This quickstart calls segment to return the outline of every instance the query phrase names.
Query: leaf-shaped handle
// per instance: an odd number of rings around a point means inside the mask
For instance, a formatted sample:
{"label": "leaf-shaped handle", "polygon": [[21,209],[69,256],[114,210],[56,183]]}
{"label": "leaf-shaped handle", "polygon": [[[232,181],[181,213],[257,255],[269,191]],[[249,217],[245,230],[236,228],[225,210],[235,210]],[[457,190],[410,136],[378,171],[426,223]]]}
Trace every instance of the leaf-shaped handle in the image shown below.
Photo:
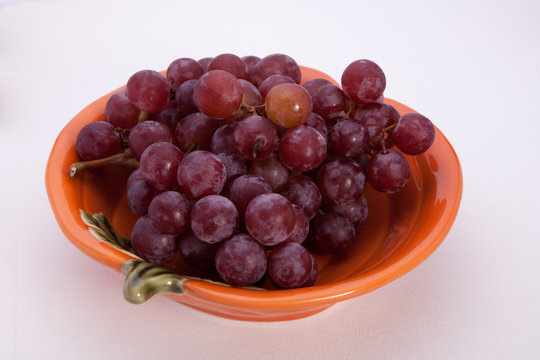
{"label": "leaf-shaped handle", "polygon": [[123,289],[123,293],[124,297],[129,303],[140,304],[146,301],[155,294],[161,294],[165,293],[174,294],[183,294],[183,283],[189,279],[168,270],[144,261],[136,260],[128,260],[122,266],[121,271],[126,277]]}

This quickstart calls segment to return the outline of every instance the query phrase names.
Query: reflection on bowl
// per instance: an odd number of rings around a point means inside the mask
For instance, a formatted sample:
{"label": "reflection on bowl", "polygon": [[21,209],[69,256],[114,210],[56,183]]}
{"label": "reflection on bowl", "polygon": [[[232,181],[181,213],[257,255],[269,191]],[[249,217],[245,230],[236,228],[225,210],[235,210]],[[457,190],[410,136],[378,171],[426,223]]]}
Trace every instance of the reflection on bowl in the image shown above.
{"label": "reflection on bowl", "polygon": [[[261,291],[223,286],[209,281],[189,279],[182,284],[183,294],[166,294],[176,301],[209,313],[235,319],[261,321],[287,320],[305,317],[323,310],[335,303],[372,291],[405,274],[426,259],[441,243],[449,231],[458,211],[462,190],[462,176],[459,161],[451,145],[437,128],[435,142],[427,152],[419,156],[407,156],[411,169],[411,181],[399,194],[390,195],[379,193],[367,186],[365,194],[369,205],[369,214],[366,222],[357,229],[357,238],[352,248],[340,256],[315,255],[319,266],[319,276],[315,285],[307,288]],[[102,168],[86,172],[74,179],[68,176],[69,166],[76,161],[75,140],[80,129],[87,123],[104,119],[104,109],[111,92],[91,104],[70,121],[59,135],[51,152],[46,171],[46,186],[52,209],[61,228],[69,240],[82,251],[97,261],[118,271],[131,256],[110,246],[94,237],[88,230],[88,226],[81,220],[80,209],[92,214],[103,212],[119,235],[128,237],[137,217],[128,209],[125,192],[125,183],[132,169],[121,167]],[[167,267],[182,275],[203,276],[179,257]],[[321,77],[334,81],[319,71],[302,66],[302,82]],[[387,102],[402,114],[414,111],[390,98]]]}

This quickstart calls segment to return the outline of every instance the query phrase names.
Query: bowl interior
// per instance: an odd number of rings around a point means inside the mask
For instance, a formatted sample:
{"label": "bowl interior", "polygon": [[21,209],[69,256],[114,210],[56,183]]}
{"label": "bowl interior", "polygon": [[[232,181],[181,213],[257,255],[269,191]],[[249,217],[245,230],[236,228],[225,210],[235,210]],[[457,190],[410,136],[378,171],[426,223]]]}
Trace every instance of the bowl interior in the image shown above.
{"label": "bowl interior", "polygon": [[[461,197],[462,182],[460,165],[456,155],[450,144],[437,128],[435,142],[427,152],[419,156],[407,156],[411,169],[410,183],[398,194],[390,195],[378,193],[367,184],[365,194],[368,202],[369,214],[365,223],[357,228],[357,238],[352,248],[342,255],[335,256],[315,254],[319,267],[319,276],[314,287],[290,290],[275,290],[279,293],[304,294],[310,293],[312,297],[337,296],[350,297],[381,286],[410,270],[433,252],[442,241],[449,230],[456,215]],[[92,214],[101,212],[105,214],[120,236],[129,237],[133,225],[137,218],[127,207],[125,184],[132,169],[125,167],[107,167],[84,172],[74,179],[68,177],[69,166],[76,161],[75,140],[78,132],[86,124],[92,121],[104,120],[104,107],[112,92],[87,107],[69,123],[59,136],[51,153],[46,176],[47,190],[57,220],[69,239],[83,251],[96,260],[117,270],[129,256],[95,239],[80,218],[80,209]],[[179,255],[165,266],[181,274],[216,279],[216,274],[204,274],[190,266]],[[218,285],[199,282],[193,286],[230,294],[247,290],[228,288],[221,289]],[[318,77],[330,79],[326,74],[302,66],[303,82]],[[403,115],[414,110],[387,98],[386,102],[392,105]],[[255,290],[241,295],[256,298],[263,296]]]}

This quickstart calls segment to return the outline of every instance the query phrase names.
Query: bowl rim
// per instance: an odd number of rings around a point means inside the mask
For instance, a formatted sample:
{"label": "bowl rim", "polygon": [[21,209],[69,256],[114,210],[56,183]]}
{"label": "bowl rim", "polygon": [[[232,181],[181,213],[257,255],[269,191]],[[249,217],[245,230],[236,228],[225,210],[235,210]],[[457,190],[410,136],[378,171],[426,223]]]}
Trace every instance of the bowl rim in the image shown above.
{"label": "bowl rim", "polygon": [[[202,280],[189,280],[184,283],[185,293],[205,301],[217,302],[226,306],[278,309],[330,304],[351,298],[376,289],[402,276],[417,266],[431,255],[440,245],[450,230],[459,210],[463,187],[462,170],[457,154],[448,140],[436,126],[436,141],[446,154],[445,166],[451,165],[450,173],[452,178],[447,181],[453,187],[445,192],[449,201],[439,223],[417,245],[396,261],[386,262],[365,272],[343,280],[304,288],[262,291],[223,286],[215,283]],[[106,102],[111,95],[125,87],[125,85],[94,101],[77,114],[73,119],[69,121],[59,134],[52,148],[46,168],[45,179],[47,193],[55,218],[66,237],[79,249],[97,261],[119,271],[123,263],[132,257],[95,239],[90,233],[87,227],[75,213],[63,191],[63,187],[57,185],[67,181],[74,181],[60,170],[65,167],[63,154],[74,147],[74,136],[87,122],[102,119]],[[325,73],[302,65],[302,83],[316,77],[327,79],[339,87],[337,82]],[[394,100],[385,98],[385,102],[408,112],[417,112],[412,109]]]}

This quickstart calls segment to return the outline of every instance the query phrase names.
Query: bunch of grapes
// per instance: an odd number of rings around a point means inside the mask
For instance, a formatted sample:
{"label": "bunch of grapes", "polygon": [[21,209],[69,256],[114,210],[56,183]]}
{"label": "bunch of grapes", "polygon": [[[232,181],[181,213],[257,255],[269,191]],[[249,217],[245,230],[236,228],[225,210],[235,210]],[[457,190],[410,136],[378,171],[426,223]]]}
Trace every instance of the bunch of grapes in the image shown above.
{"label": "bunch of grapes", "polygon": [[201,60],[181,58],[170,63],[165,76],[153,70],[139,71],[130,77],[125,89],[113,94],[106,105],[105,120],[91,123],[82,129],[77,138],[77,152],[83,164],[131,164],[137,166],[127,181],[127,198],[130,209],[140,216],[131,231],[132,250],[151,264],[164,264],[179,251],[188,263],[201,269],[215,269],[223,280],[234,286],[244,286],[257,283],[267,274],[276,288],[291,288],[314,285],[319,269],[312,253],[337,254],[346,251],[354,242],[356,228],[367,219],[368,205],[363,194],[366,183],[378,191],[392,193],[400,191],[409,182],[410,166],[402,153],[413,155],[424,153],[434,141],[435,131],[431,121],[419,114],[413,113],[402,116],[382,99],[387,80],[379,65],[369,60],[354,61],[343,71],[341,88],[324,79],[313,79],[300,86],[301,72],[295,60],[285,54],[272,54],[261,59],[254,56],[241,57],[231,54],[223,54]]}

